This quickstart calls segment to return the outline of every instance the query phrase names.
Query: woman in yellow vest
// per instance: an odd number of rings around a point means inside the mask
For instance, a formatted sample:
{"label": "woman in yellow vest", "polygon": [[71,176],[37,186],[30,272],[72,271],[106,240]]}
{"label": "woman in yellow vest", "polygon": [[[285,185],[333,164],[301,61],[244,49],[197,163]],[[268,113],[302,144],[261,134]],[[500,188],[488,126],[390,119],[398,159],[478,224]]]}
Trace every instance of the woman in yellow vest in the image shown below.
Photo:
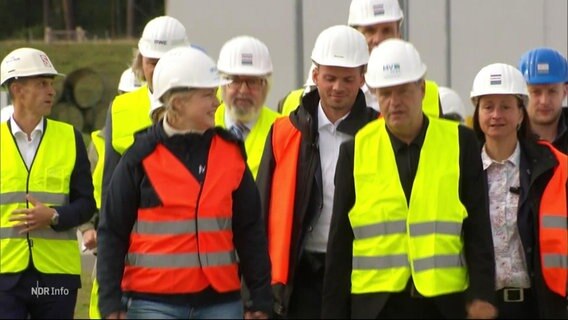
{"label": "woman in yellow vest", "polygon": [[528,99],[527,85],[520,71],[508,64],[496,63],[483,67],[474,78],[471,94],[472,103],[475,107],[474,129],[483,144],[481,155],[488,187],[489,207],[495,255],[495,288],[497,295],[498,316],[502,319],[533,319],[568,318],[566,295],[568,266],[560,263],[568,251],[567,194],[568,157],[543,140],[539,141],[531,131],[526,108]]}
{"label": "woman in yellow vest", "polygon": [[[138,133],[133,145],[120,161],[114,173],[107,200],[103,205],[98,233],[97,278],[99,282],[99,309],[103,317],[124,317],[128,311],[128,318],[227,318],[268,317],[272,307],[270,288],[270,264],[260,209],[258,192],[251,173],[246,164],[243,144],[227,131],[214,126],[214,114],[219,103],[215,95],[215,89],[227,81],[221,81],[213,60],[202,51],[191,47],[180,47],[167,52],[156,65],[153,79],[154,95],[163,105],[166,113],[161,120],[146,130]],[[241,295],[241,274],[251,293],[251,298],[244,311]],[[127,301],[127,312],[121,302],[123,296]]]}
{"label": "woman in yellow vest", "polygon": [[370,123],[356,134],[354,141],[345,142],[340,151],[335,178],[335,198],[328,243],[322,314],[324,318],[475,318],[490,318],[497,315],[493,306],[494,292],[494,266],[491,235],[481,163],[476,140],[472,130],[455,122],[424,115],[421,104],[425,89],[424,77],[427,69],[413,45],[400,39],[390,39],[382,42],[371,54],[365,79],[381,105],[382,117]]}
{"label": "woman in yellow vest", "polygon": [[78,290],[81,286],[81,261],[75,227],[89,220],[96,209],[87,153],[81,133],[69,124],[48,119],[54,100],[53,78],[59,75],[44,52],[31,48],[20,48],[9,53],[0,64],[0,84],[7,86],[14,105],[14,112],[9,120],[0,123],[0,318],[25,319],[46,318],[73,319]]}

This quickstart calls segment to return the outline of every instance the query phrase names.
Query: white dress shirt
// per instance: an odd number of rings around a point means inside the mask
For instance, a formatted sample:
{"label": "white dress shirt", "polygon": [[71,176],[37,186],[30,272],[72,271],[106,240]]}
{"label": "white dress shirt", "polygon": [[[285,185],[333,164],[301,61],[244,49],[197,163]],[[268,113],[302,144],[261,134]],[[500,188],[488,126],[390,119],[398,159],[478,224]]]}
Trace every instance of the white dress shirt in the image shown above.
{"label": "white dress shirt", "polygon": [[19,150],[28,169],[30,169],[32,163],[40,143],[42,135],[44,131],[44,118],[42,117],[40,121],[32,131],[30,137],[21,129],[14,119],[12,114],[10,118],[10,124],[12,133],[14,136]]}
{"label": "white dress shirt", "polygon": [[340,145],[345,141],[351,139],[350,135],[337,131],[337,127],[348,115],[348,114],[333,123],[328,119],[323,110],[320,102],[318,106],[318,116],[319,148],[323,189],[323,207],[318,220],[313,223],[313,230],[307,234],[305,247],[307,251],[326,252],[329,231],[332,212],[334,191],[335,187],[334,182],[335,171],[339,153]]}

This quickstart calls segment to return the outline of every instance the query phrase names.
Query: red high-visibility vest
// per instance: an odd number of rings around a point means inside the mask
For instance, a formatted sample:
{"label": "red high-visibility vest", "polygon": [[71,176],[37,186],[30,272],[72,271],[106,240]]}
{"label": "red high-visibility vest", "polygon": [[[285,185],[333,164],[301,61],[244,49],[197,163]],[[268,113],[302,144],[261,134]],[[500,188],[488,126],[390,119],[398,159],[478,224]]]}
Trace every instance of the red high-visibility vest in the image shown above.
{"label": "red high-visibility vest", "polygon": [[555,156],[559,163],[555,169],[552,177],[545,189],[541,199],[539,217],[539,239],[541,255],[540,256],[544,280],[550,290],[563,297],[566,297],[566,289],[568,277],[568,214],[566,184],[568,177],[568,156],[560,152],[549,143],[545,141],[538,142],[547,146]]}
{"label": "red high-visibility vest", "polygon": [[268,245],[271,262],[272,272],[272,284],[288,284],[289,267],[292,229],[294,214],[295,193],[296,189],[297,166],[301,139],[301,132],[294,127],[288,117],[284,117],[276,120],[273,125],[272,142],[275,161],[275,166],[272,181],[271,190],[279,189],[278,195],[271,191],[268,219]]}
{"label": "red high-visibility vest", "polygon": [[142,162],[146,174],[163,206],[148,208],[140,208],[131,235],[122,283],[123,291],[165,294],[178,294],[198,292],[210,286],[219,292],[224,292],[240,290],[240,282],[232,230],[232,194],[240,184],[246,165],[238,146],[215,135],[212,140],[208,157],[204,181],[201,185],[180,160],[161,144]]}

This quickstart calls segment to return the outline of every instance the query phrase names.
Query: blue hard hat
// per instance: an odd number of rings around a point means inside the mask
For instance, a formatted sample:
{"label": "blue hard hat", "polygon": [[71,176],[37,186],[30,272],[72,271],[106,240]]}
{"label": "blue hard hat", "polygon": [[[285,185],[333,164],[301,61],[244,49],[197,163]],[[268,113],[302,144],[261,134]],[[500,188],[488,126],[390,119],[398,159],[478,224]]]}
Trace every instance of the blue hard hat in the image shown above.
{"label": "blue hard hat", "polygon": [[525,52],[519,62],[519,68],[528,84],[541,84],[564,83],[568,83],[568,63],[566,57],[556,50],[550,48],[542,47]]}

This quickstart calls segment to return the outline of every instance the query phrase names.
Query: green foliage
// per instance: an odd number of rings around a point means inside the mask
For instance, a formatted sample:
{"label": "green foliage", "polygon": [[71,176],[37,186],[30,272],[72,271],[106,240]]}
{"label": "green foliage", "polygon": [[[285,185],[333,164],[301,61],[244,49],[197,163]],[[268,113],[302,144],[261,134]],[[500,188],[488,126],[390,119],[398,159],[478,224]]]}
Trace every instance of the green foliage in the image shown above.
{"label": "green foliage", "polygon": [[[60,30],[65,28],[63,4],[63,0],[0,0],[0,20],[3,26],[0,30],[0,40],[14,39],[29,40],[43,39],[43,25]],[[72,8],[72,16],[76,26],[80,26],[87,31],[89,39],[110,39],[124,38],[126,34],[127,0],[68,0]],[[134,20],[133,37],[140,36],[144,26],[150,19],[164,14],[165,10],[164,0],[135,0],[133,14]],[[44,22],[44,4],[47,5],[45,17],[49,20]]]}

